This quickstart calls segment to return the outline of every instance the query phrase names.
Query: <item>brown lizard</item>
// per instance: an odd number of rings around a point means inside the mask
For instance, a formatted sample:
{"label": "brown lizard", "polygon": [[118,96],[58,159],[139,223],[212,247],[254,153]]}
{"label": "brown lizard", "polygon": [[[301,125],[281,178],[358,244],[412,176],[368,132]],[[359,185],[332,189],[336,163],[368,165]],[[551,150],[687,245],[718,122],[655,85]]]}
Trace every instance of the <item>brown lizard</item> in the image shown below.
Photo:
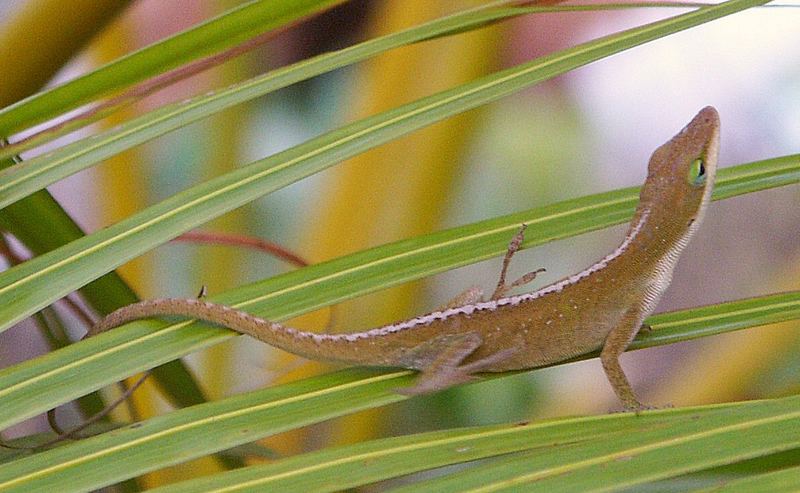
{"label": "brown lizard", "polygon": [[600,349],[602,365],[614,390],[628,411],[646,408],[637,399],[619,363],[619,358],[642,326],[643,320],[652,313],[671,280],[675,263],[699,225],[709,202],[715,177],[719,140],[719,116],[714,108],[706,107],[680,132],[654,152],[648,165],[648,176],[642,188],[639,203],[623,242],[618,248],[584,270],[531,293],[507,296],[509,289],[534,279],[536,271],[507,286],[505,276],[508,263],[522,241],[522,229],[513,239],[506,254],[498,287],[490,299],[482,302],[480,293],[474,290],[459,299],[460,304],[400,322],[360,332],[331,334],[301,331],[222,305],[198,299],[158,299],[139,302],[116,310],[90,330],[88,337],[136,319],[176,315],[205,320],[234,330],[306,358],[360,365],[409,368],[422,371],[414,386],[398,390],[409,395],[440,390],[472,379],[477,372],[500,372],[545,366]]}

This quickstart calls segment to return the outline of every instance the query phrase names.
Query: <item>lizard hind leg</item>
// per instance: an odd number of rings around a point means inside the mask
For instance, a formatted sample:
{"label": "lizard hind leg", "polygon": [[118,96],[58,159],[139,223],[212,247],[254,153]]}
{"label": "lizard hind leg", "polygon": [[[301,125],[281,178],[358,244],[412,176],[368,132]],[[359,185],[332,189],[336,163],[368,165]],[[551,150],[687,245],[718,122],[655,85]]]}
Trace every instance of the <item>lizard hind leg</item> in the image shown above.
{"label": "lizard hind leg", "polygon": [[422,369],[413,386],[409,387],[396,389],[398,393],[406,395],[418,395],[440,391],[455,385],[476,380],[473,374],[481,371],[511,356],[517,350],[513,348],[506,349],[467,364],[460,364],[482,344],[482,339],[479,333],[471,332],[462,334],[439,336],[421,345],[414,350],[411,356],[418,363],[423,361]]}

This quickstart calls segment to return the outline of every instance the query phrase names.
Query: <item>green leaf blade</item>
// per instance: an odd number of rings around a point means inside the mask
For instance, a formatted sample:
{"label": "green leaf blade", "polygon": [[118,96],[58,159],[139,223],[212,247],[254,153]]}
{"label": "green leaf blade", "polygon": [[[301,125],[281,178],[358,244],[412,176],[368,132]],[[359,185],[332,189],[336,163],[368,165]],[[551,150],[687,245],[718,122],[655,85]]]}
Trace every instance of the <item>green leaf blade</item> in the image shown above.
{"label": "green leaf blade", "polygon": [[[155,137],[233,106],[299,82],[358,62],[393,49],[433,38],[454,34],[522,15],[550,9],[520,8],[482,9],[458,13],[391,34],[368,40],[353,46],[298,62],[213,93],[196,96],[188,100],[159,108],[105,132],[22,163],[0,174],[0,208],[34,190],[46,186],[79,170]],[[0,159],[14,156],[14,148],[0,149]]]}
{"label": "green leaf blade", "polygon": [[[167,487],[160,491],[213,491],[218,488],[247,491],[339,491],[344,483],[350,487],[438,466],[528,450],[523,456],[514,456],[440,480],[414,485],[415,491],[449,491],[442,486],[450,483],[455,489],[488,485],[502,492],[504,486],[521,484],[546,491],[543,486],[592,486],[591,479],[609,477],[612,469],[628,470],[627,485],[664,477],[800,446],[800,427],[791,433],[776,433],[774,429],[800,416],[798,397],[779,400],[663,411],[641,415],[624,414],[546,421],[529,425],[473,428],[395,438],[332,449]],[[59,484],[69,492],[99,487],[168,464],[180,462],[254,439],[374,405],[376,395],[365,391],[370,385],[378,388],[383,404],[405,398],[390,392],[400,382],[398,376],[348,371],[207,403],[6,464],[0,472],[0,491],[45,490]],[[723,441],[727,456],[697,461],[707,447],[720,446]],[[740,431],[752,431],[753,440],[742,441]],[[658,461],[663,450],[670,451],[668,458]]]}
{"label": "green leaf blade", "polygon": [[800,447],[800,428],[796,425],[800,412],[797,396],[776,400],[699,408],[693,413],[680,416],[688,419],[682,422],[676,421],[659,430],[632,433],[585,444],[569,445],[542,453],[538,451],[498,459],[491,464],[392,490],[396,492],[487,492],[528,491],[532,492],[575,491],[597,492],[620,490],[748,459]]}
{"label": "green leaf blade", "polygon": [[87,74],[46,91],[35,94],[21,101],[0,110],[0,135],[7,136],[56,116],[95,99],[109,94],[167,70],[236,45],[260,33],[288,23],[341,2],[343,0],[253,0],[230,10],[197,26],[116,60]]}
{"label": "green leaf blade", "polygon": [[[0,470],[0,492],[27,491],[48,491],[55,487],[60,491],[85,491],[95,489],[161,467],[182,462],[203,455],[211,447],[220,450],[276,433],[346,413],[404,399],[390,389],[404,382],[404,372],[383,376],[374,372],[351,370],[237,396],[220,401],[201,404],[97,436],[5,464]],[[373,392],[381,387],[380,398]],[[372,392],[364,392],[364,388],[371,388]]]}

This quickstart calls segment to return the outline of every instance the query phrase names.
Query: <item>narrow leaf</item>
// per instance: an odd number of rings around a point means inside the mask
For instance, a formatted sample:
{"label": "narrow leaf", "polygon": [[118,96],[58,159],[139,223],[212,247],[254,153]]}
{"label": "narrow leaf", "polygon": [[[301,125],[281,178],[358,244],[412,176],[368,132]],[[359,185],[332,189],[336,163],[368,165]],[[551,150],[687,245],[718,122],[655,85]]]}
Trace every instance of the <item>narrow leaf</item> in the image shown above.
{"label": "narrow leaf", "polygon": [[[800,443],[800,426],[792,433],[775,433],[775,429],[800,417],[799,397],[778,400],[662,411],[643,415],[623,414],[545,421],[528,425],[466,429],[397,438],[318,452],[190,483],[251,491],[332,491],[414,471],[529,449],[525,456],[500,462],[505,474],[481,474],[464,472],[449,483],[468,478],[461,486],[497,482],[510,474],[523,475],[523,479],[567,479],[571,474],[608,476],[604,469],[636,469],[627,481],[634,485],[644,477],[659,477],[659,471],[675,469],[676,465],[693,470],[722,462],[721,457],[750,457],[768,450],[779,450]],[[258,438],[374,405],[375,399],[364,394],[353,372],[342,372],[319,378],[250,393],[177,411],[105,434],[8,463],[0,471],[0,491],[47,490],[59,484],[59,491],[81,491],[98,487]],[[405,398],[390,391],[400,381],[395,377],[366,375],[380,391],[382,404]],[[739,445],[710,456],[704,446],[738,439]],[[661,464],[653,464],[661,450],[677,451]],[[633,461],[644,461],[656,470],[631,467]],[[750,432],[748,441],[741,441],[739,432]]]}
{"label": "narrow leaf", "polygon": [[127,87],[152,76],[196,59],[236,45],[258,34],[288,23],[341,2],[341,0],[253,0],[230,10],[213,19],[114,61],[89,73],[48,90],[37,93],[21,101],[0,110],[0,135],[7,136],[68,111],[88,102]]}
{"label": "narrow leaf", "polygon": [[465,12],[439,19],[393,34],[367,41],[352,47],[302,61],[235,85],[218,92],[202,95],[157,109],[99,134],[89,137],[0,171],[0,209],[35,191],[137,145],[220,111],[295,83],[357,62],[398,47],[484,25],[492,22],[542,10],[531,8],[509,8]]}

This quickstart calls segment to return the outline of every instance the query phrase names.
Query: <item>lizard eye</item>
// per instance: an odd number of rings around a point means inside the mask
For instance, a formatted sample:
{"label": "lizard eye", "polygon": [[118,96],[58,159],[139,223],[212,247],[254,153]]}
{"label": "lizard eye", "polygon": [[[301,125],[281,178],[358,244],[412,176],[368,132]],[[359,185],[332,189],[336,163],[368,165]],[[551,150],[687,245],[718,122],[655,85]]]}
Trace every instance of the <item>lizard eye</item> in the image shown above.
{"label": "lizard eye", "polygon": [[701,186],[705,183],[706,179],[706,172],[703,159],[699,157],[699,159],[694,160],[690,166],[689,171],[688,180],[691,185],[696,186]]}

